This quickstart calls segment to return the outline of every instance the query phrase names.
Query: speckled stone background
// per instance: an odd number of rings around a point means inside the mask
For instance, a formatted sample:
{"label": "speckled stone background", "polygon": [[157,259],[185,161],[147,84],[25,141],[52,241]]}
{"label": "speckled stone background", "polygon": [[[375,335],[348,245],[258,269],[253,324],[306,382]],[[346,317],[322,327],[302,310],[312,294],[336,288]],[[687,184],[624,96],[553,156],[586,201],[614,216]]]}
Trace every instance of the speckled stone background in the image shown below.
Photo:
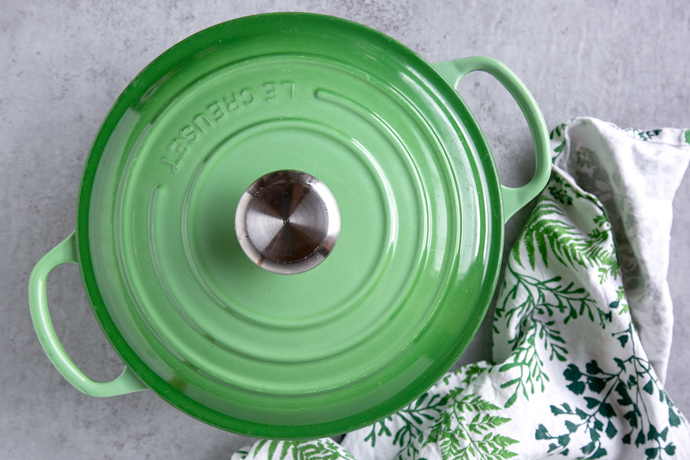
{"label": "speckled stone background", "polygon": [[[128,82],[152,59],[179,40],[213,24],[249,14],[274,11],[308,11],[342,16],[370,26],[394,37],[431,62],[472,55],[488,55],[503,61],[522,78],[538,100],[550,128],[577,115],[595,116],[628,128],[690,127],[690,5],[685,1],[570,2],[382,1],[213,1],[177,2],[121,0],[117,2],[5,0],[0,3],[0,459],[223,459],[252,440],[213,429],[175,410],[150,392],[105,399],[85,397],[66,383],[48,361],[32,330],[26,291],[29,274],[35,262],[74,229],[76,199],[84,161],[103,117]],[[114,378],[123,367],[100,331],[84,295],[76,266],[61,266],[50,276],[49,295],[54,323],[65,348],[84,371],[96,380]],[[519,110],[504,90],[488,76],[472,74],[462,81],[459,89],[479,119],[494,150],[502,180],[510,186],[525,182],[533,167],[530,138]],[[685,345],[690,329],[690,266],[690,214],[686,205],[690,198],[690,181],[686,178],[676,196],[669,281],[676,312],[673,347],[666,389],[686,415],[690,414],[690,348]],[[486,322],[461,362],[490,357],[490,329]],[[508,247],[526,218],[525,210],[508,223]]]}

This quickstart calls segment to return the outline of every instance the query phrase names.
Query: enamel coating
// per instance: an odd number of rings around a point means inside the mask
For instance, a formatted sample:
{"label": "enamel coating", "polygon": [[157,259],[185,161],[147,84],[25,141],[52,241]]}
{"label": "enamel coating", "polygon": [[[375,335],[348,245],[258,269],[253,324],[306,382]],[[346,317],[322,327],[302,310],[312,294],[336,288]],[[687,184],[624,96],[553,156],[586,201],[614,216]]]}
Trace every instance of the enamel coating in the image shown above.
{"label": "enamel coating", "polygon": [[[537,145],[538,173],[503,213],[501,186],[486,141],[470,112],[454,90],[452,64],[437,70],[394,40],[369,28],[337,18],[299,13],[280,13],[243,18],[209,28],[179,43],[151,63],[124,91],[105,120],[87,160],[77,206],[76,254],[87,294],[104,333],[127,366],[127,391],[143,389],[134,376],[178,409],[219,428],[258,437],[306,439],[344,433],[374,422],[414,400],[448,370],[468,345],[484,317],[496,285],[502,255],[504,218],[537,193],[544,178],[543,121],[532,99],[524,106]],[[332,193],[339,207],[341,230],[332,254],[314,269],[287,277],[258,268],[242,251],[234,234],[235,210],[243,193],[256,178],[275,170],[298,170],[319,178]],[[514,75],[493,69],[500,81],[519,86],[515,96],[530,95]],[[36,279],[45,280],[53,264],[72,261],[55,257],[44,263]],[[463,65],[477,71],[483,62],[469,57]],[[36,318],[37,329],[50,324],[47,314]],[[29,289],[36,295],[45,286],[34,282]],[[55,343],[43,344],[50,356]]]}

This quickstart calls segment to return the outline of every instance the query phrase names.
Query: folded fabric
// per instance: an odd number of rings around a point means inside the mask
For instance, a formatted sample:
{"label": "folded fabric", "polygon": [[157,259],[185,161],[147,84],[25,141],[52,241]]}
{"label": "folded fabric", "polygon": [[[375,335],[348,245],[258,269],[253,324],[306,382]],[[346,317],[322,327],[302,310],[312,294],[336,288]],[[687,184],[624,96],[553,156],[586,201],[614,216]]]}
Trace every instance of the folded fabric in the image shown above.
{"label": "folded fabric", "polygon": [[539,198],[526,226],[510,254],[493,319],[493,363],[481,362],[465,366],[447,375],[413,404],[369,427],[347,434],[340,444],[328,439],[305,442],[263,440],[233,455],[233,459],[428,459],[579,458],[690,458],[690,429],[686,420],[663,387],[670,350],[673,312],[666,281],[673,197],[690,159],[690,131],[667,129],[645,131],[625,129],[591,118],[577,118],[556,128],[551,134],[554,164],[551,180]]}

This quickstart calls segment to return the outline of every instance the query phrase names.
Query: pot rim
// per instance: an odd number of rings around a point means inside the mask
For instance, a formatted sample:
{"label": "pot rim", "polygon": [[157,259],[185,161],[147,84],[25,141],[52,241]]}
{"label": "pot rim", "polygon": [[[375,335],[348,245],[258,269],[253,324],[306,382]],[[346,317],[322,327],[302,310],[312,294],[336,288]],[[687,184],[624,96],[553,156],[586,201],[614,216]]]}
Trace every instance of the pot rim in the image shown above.
{"label": "pot rim", "polygon": [[[408,48],[380,32],[362,25],[343,19],[309,13],[270,13],[241,18],[219,24],[198,32],[170,48],[149,64],[127,87],[118,98],[100,128],[85,165],[77,205],[76,242],[81,275],[85,290],[101,328],[114,349],[143,382],[170,404],[201,421],[226,430],[257,437],[303,439],[334,435],[366,426],[394,412],[406,403],[424,392],[436,382],[437,375],[422,382],[402,398],[391,397],[386,403],[367,411],[368,417],[358,416],[320,424],[292,426],[268,426],[229,417],[190,399],[153,371],[129,345],[111,318],[97,283],[90,249],[89,226],[91,196],[97,170],[107,142],[115,126],[127,109],[138,101],[149,88],[178,61],[181,55],[187,55],[205,47],[208,42],[227,35],[228,29],[242,22],[261,21],[269,17],[282,17],[290,19],[304,18],[313,21],[334,21],[366,34],[366,40],[377,40],[394,48],[417,67],[452,106],[456,116],[464,128],[485,174],[487,190],[491,196],[485,199],[492,204],[486,215],[488,219],[486,223],[491,240],[486,243],[495,250],[489,252],[490,258],[484,261],[485,278],[479,290],[486,300],[479,309],[481,318],[485,315],[497,284],[503,249],[504,227],[499,178],[488,145],[475,119],[455,90],[432,66]],[[467,329],[465,338],[456,349],[449,351],[443,359],[449,369],[468,345],[482,322],[478,321]]]}

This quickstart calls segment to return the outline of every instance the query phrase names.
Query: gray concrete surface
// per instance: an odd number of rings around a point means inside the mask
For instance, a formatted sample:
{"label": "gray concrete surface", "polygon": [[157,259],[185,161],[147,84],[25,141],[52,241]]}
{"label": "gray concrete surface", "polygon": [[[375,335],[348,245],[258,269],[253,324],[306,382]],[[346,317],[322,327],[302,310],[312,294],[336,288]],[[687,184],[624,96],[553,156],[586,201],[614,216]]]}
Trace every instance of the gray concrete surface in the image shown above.
{"label": "gray concrete surface", "polygon": [[[287,10],[326,13],[352,19],[389,34],[432,62],[470,55],[488,55],[503,61],[523,79],[541,106],[550,129],[574,116],[590,115],[630,128],[690,127],[690,8],[684,0],[661,2],[630,1],[626,2],[493,2],[459,1],[436,2],[346,1],[335,3],[312,1],[234,1],[156,2],[124,0],[117,2],[4,0],[0,8],[0,459],[80,459],[111,458],[222,459],[252,440],[213,429],[180,413],[149,392],[100,400],[81,395],[63,380],[46,358],[33,332],[26,293],[29,274],[36,261],[74,229],[76,199],[84,161],[103,117],[128,82],[152,59],[179,40],[210,25],[249,14]],[[95,379],[111,379],[121,370],[121,363],[104,338],[88,306],[76,266],[59,267],[49,281],[51,312],[61,340],[78,365]],[[470,75],[459,88],[478,117],[492,145],[503,181],[512,186],[525,181],[533,167],[526,125],[507,93],[488,77]],[[675,335],[666,389],[686,415],[690,413],[690,349],[684,343],[690,329],[690,286],[688,282],[690,251],[690,215],[685,205],[690,199],[690,181],[686,178],[676,196],[669,281],[676,312]],[[486,322],[462,362],[489,358],[490,330]],[[525,219],[525,211],[508,224],[508,246]]]}

